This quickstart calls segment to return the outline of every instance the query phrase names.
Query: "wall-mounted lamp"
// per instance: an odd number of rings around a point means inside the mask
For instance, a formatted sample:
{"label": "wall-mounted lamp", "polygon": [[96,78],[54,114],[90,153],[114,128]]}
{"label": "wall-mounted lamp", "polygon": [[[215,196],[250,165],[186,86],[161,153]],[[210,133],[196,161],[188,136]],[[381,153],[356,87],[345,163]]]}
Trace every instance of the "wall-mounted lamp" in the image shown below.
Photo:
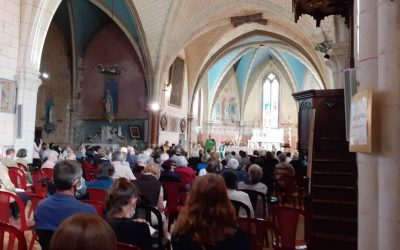
{"label": "wall-mounted lamp", "polygon": [[152,103],[150,107],[152,109],[150,110],[157,111],[160,109],[160,105],[157,103]]}
{"label": "wall-mounted lamp", "polygon": [[44,79],[49,79],[49,74],[46,72],[44,72],[40,74],[39,78]]}

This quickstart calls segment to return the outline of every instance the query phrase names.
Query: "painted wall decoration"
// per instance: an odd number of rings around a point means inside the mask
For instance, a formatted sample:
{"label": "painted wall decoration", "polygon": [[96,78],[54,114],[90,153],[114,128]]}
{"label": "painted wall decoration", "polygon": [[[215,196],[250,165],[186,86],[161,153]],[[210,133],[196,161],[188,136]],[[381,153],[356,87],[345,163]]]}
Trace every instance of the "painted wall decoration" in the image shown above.
{"label": "painted wall decoration", "polygon": [[228,83],[222,90],[218,96],[215,103],[214,114],[214,119],[217,120],[230,122],[234,122],[238,120],[239,118],[239,99],[237,89],[237,87],[235,87],[234,83]]}
{"label": "painted wall decoration", "polygon": [[184,60],[178,57],[177,57],[173,63],[170,68],[169,75],[169,80],[171,84],[171,89],[169,101],[169,105],[179,107],[183,106],[182,105],[182,101],[184,82]]}
{"label": "painted wall decoration", "polygon": [[16,82],[14,81],[4,79],[0,79],[0,112],[15,113],[16,105]]}

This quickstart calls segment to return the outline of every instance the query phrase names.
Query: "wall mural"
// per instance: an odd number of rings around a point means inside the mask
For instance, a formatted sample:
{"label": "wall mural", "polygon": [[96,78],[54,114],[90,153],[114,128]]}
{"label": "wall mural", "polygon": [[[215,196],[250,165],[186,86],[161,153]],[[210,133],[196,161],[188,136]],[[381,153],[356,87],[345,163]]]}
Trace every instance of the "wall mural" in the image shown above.
{"label": "wall mural", "polygon": [[16,82],[14,81],[4,79],[0,79],[0,112],[15,113],[16,99]]}
{"label": "wall mural", "polygon": [[234,122],[238,120],[239,119],[238,114],[239,108],[238,103],[239,103],[238,99],[238,95],[236,89],[228,85],[226,86],[225,86],[219,95],[216,101],[215,106],[214,112],[215,114],[214,116],[215,120]]}

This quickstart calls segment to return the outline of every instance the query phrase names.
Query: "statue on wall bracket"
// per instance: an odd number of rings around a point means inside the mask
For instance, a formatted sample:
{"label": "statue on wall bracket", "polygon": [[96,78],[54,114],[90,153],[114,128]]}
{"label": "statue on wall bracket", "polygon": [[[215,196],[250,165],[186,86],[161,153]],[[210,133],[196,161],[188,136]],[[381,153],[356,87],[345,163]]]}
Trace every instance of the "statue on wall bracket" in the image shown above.
{"label": "statue on wall bracket", "polygon": [[103,100],[104,110],[104,115],[110,124],[113,120],[118,111],[117,109],[118,105],[118,96],[119,92],[118,88],[118,84],[115,80],[111,79],[106,80],[105,92],[105,96]]}
{"label": "statue on wall bracket", "polygon": [[47,98],[44,104],[45,104],[45,117],[44,128],[45,132],[49,134],[55,131],[56,127],[56,126],[54,123],[54,99],[52,94],[50,93]]}

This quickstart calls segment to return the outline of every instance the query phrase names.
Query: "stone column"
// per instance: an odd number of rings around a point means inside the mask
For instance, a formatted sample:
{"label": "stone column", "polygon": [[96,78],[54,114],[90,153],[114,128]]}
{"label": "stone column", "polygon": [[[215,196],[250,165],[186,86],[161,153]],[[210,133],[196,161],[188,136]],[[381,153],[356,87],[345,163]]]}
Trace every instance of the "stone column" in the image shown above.
{"label": "stone column", "polygon": [[[367,250],[374,250],[378,249],[378,180],[379,156],[375,148],[373,154],[357,154],[358,174],[358,249]],[[370,87],[374,93],[378,91],[378,44],[377,4],[377,0],[361,0],[359,8],[360,17],[359,30],[360,37],[359,46],[359,54],[358,61],[356,56],[357,79],[360,85],[359,89]],[[373,118],[374,123],[374,129],[373,134],[377,135],[377,126],[378,120]],[[355,8],[354,16],[357,21],[357,8]],[[375,136],[373,139],[377,145],[376,136]],[[373,114],[377,114],[375,109]],[[357,33],[353,34],[357,37]]]}
{"label": "stone column", "polygon": [[330,57],[330,59],[327,63],[327,65],[331,68],[333,76],[334,86],[337,88],[344,88],[344,75],[343,70],[348,69],[349,65],[348,41],[344,42],[339,42],[334,44]]}
{"label": "stone column", "polygon": [[158,109],[157,111],[149,110],[150,114],[150,125],[151,123],[150,130],[150,147],[156,146],[158,145],[159,129],[159,122],[160,112]]}
{"label": "stone column", "polygon": [[239,146],[242,141],[243,137],[243,136],[245,125],[245,121],[239,121],[239,135],[238,140]]}
{"label": "stone column", "polygon": [[27,149],[27,156],[28,162],[32,162],[32,154],[33,148],[36,117],[37,95],[38,89],[42,82],[39,78],[40,74],[38,70],[27,68],[22,68],[17,70],[17,74],[15,78],[16,79],[18,88],[17,93],[17,105],[22,104],[21,121],[17,121],[21,126],[21,135],[19,138],[17,135],[17,131],[16,129],[15,137],[14,146],[16,150],[23,148]]}
{"label": "stone column", "polygon": [[379,130],[380,146],[378,150],[380,155],[379,161],[378,188],[378,198],[376,201],[379,205],[379,213],[378,234],[379,240],[378,249],[400,249],[400,243],[400,168],[399,164],[400,142],[400,137],[398,133],[400,121],[400,54],[399,50],[400,42],[400,1],[378,0],[378,29],[379,81],[374,84],[379,84],[376,103],[379,110],[379,119],[380,123]]}
{"label": "stone column", "polygon": [[187,119],[187,135],[188,145],[188,149],[189,155],[190,155],[192,147],[192,126],[193,116],[192,114],[188,114]]}

